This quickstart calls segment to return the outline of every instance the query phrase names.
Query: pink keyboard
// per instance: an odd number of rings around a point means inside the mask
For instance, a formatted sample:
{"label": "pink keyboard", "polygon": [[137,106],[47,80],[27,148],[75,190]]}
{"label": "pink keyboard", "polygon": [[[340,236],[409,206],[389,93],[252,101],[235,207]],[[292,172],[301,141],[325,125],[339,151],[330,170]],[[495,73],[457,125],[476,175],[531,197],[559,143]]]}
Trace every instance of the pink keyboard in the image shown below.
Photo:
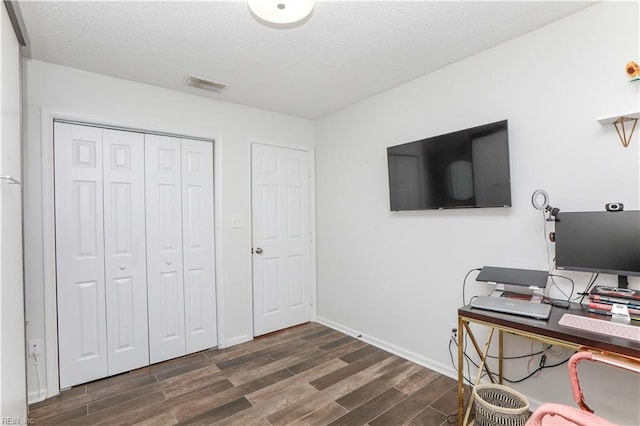
{"label": "pink keyboard", "polygon": [[561,318],[558,323],[560,325],[576,329],[614,336],[640,342],[640,326],[618,323],[607,320],[604,320],[581,316],[565,313]]}

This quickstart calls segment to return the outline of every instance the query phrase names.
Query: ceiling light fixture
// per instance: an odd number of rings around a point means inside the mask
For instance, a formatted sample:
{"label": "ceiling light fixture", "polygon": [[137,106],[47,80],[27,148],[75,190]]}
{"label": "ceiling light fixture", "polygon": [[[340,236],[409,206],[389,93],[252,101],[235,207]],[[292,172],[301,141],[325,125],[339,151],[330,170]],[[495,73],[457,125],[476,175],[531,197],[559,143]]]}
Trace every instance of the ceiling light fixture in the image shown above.
{"label": "ceiling light fixture", "polygon": [[269,23],[281,25],[294,24],[299,23],[309,16],[313,9],[314,4],[314,0],[249,0],[248,5],[251,12],[260,20]]}

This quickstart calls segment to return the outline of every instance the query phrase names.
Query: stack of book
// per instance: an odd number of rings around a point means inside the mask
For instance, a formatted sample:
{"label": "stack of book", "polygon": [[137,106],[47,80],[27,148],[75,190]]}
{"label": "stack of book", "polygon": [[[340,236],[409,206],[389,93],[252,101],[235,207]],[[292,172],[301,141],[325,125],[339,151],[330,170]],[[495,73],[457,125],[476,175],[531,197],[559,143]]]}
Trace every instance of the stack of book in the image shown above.
{"label": "stack of book", "polygon": [[627,306],[629,314],[632,320],[640,321],[640,291],[629,289],[623,289],[598,286],[593,289],[589,296],[588,310],[591,312],[610,316],[613,304],[622,304]]}

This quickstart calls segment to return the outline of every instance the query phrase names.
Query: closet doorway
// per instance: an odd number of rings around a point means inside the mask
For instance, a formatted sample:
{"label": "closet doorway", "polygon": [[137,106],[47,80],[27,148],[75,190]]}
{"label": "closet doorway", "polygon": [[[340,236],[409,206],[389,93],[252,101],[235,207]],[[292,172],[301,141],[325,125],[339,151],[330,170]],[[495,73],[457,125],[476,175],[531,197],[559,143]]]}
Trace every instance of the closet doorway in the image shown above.
{"label": "closet doorway", "polygon": [[217,346],[214,251],[213,182],[213,142],[209,141],[68,122],[55,121],[54,126],[55,228],[59,379],[60,389]]}

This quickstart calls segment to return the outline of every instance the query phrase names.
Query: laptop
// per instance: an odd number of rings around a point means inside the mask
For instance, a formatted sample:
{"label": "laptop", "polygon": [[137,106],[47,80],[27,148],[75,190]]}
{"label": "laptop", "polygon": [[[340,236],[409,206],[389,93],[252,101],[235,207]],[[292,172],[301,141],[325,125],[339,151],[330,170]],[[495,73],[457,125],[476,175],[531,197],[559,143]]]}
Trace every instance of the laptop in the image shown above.
{"label": "laptop", "polygon": [[498,312],[523,316],[539,319],[548,319],[550,315],[551,305],[528,301],[501,297],[482,296],[478,296],[471,301],[470,306],[474,308]]}

